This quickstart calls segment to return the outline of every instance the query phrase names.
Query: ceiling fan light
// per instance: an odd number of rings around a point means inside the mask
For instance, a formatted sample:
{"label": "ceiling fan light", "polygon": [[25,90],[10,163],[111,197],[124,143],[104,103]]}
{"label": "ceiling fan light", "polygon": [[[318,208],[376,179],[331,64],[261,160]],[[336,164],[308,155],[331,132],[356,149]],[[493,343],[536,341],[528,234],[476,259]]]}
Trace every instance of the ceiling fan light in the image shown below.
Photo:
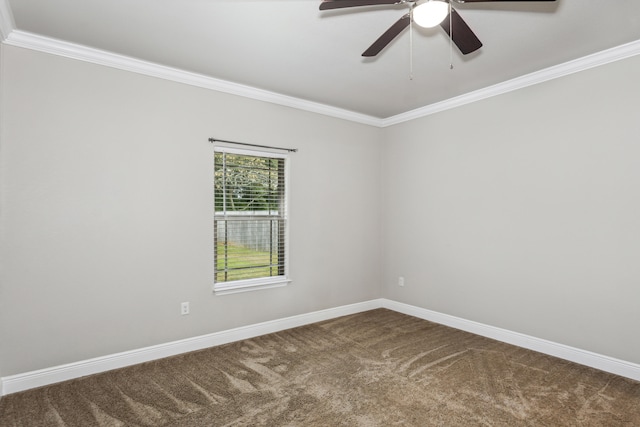
{"label": "ceiling fan light", "polygon": [[413,19],[416,24],[422,27],[429,28],[439,25],[446,17],[449,13],[449,4],[446,2],[438,0],[430,0],[415,7],[413,11]]}

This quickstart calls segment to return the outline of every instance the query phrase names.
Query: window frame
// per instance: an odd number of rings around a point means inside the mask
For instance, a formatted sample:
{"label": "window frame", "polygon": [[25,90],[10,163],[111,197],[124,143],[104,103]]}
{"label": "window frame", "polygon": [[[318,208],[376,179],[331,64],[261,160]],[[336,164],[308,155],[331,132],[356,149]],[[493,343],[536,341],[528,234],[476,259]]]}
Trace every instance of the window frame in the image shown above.
{"label": "window frame", "polygon": [[213,290],[216,295],[223,295],[258,290],[287,286],[291,281],[289,274],[289,194],[290,168],[290,156],[286,154],[267,151],[248,149],[241,149],[224,146],[214,146],[214,183],[215,181],[215,154],[220,153],[283,159],[284,163],[284,212],[282,216],[284,223],[284,274],[282,275],[229,281],[220,282],[216,282],[217,266],[215,260],[216,243],[215,238],[215,231],[218,219],[222,216],[217,214],[215,205],[216,191],[214,184],[213,233],[211,240],[213,244],[213,260],[214,267],[213,286]]}

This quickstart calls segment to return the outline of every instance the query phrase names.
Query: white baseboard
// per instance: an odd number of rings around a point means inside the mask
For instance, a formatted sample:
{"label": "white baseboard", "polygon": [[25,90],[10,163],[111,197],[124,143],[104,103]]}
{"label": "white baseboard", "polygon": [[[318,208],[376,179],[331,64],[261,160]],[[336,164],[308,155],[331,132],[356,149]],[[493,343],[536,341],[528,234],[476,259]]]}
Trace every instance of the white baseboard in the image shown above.
{"label": "white baseboard", "polygon": [[379,308],[385,308],[511,344],[640,381],[640,365],[514,332],[422,308],[386,299],[378,299],[265,322],[172,342],[53,367],[0,378],[0,396],[128,366],[250,338],[334,318]]}
{"label": "white baseboard", "polygon": [[479,335],[563,359],[635,380],[640,382],[640,365],[580,349],[519,333],[495,327],[418,307],[385,299],[383,299],[383,307],[392,310]]}
{"label": "white baseboard", "polygon": [[55,383],[167,357],[263,335],[359,312],[380,308],[383,304],[381,300],[373,300],[289,317],[191,338],[119,353],[34,371],[0,378],[0,396]]}

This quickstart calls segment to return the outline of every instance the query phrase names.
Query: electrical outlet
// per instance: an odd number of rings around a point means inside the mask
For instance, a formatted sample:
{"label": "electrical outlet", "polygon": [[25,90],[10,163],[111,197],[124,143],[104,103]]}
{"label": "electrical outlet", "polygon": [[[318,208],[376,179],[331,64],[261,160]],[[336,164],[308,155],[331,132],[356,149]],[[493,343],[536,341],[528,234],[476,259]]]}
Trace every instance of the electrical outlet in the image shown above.
{"label": "electrical outlet", "polygon": [[402,287],[403,286],[405,286],[405,280],[403,276],[399,276],[398,281],[398,285]]}
{"label": "electrical outlet", "polygon": [[189,304],[189,302],[182,302],[181,305],[181,315],[188,315],[190,311]]}

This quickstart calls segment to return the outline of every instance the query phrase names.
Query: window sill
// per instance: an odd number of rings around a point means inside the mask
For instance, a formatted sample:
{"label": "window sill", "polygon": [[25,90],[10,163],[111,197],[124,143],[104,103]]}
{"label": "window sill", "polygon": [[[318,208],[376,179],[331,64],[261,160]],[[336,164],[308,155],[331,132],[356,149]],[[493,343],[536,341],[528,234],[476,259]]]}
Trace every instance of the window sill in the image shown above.
{"label": "window sill", "polygon": [[256,279],[244,280],[214,284],[213,290],[215,295],[224,295],[275,288],[287,286],[292,281],[285,277],[275,277],[268,279]]}

